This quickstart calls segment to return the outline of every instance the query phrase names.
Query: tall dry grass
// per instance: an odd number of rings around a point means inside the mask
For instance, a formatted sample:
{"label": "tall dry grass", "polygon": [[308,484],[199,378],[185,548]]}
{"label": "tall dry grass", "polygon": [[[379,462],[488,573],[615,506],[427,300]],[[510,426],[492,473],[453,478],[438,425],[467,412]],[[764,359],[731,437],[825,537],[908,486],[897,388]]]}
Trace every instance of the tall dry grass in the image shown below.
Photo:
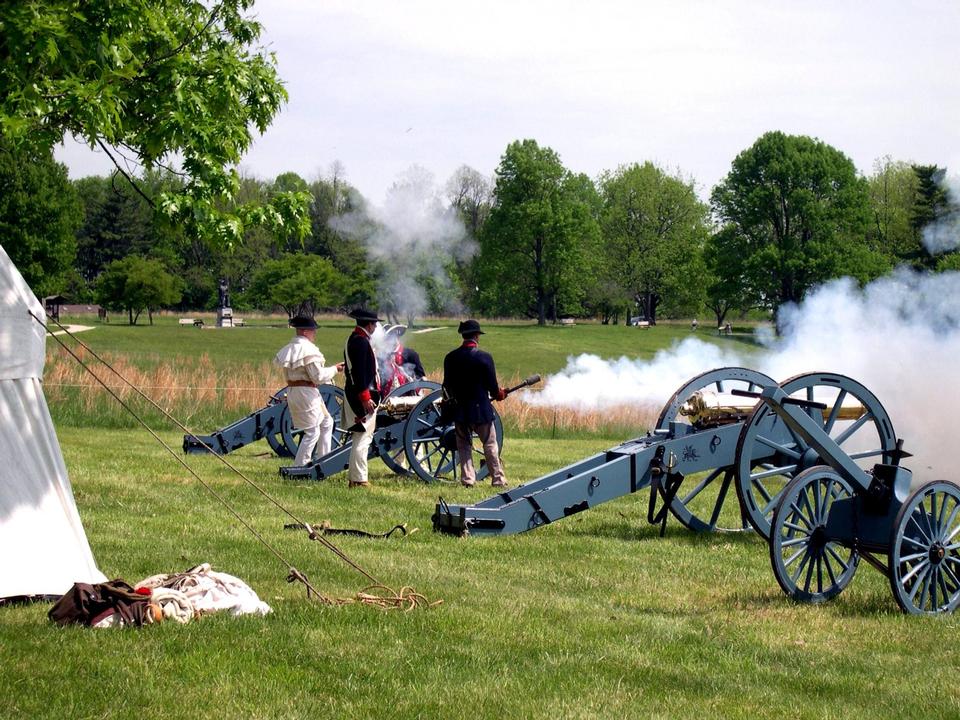
{"label": "tall dry grass", "polygon": [[[282,374],[270,362],[240,363],[215,366],[207,355],[175,362],[152,360],[133,362],[126,356],[105,354],[103,358],[122,376],[183,424],[197,431],[209,431],[224,426],[265,405],[271,395],[284,386]],[[511,432],[542,437],[560,437],[584,434],[611,434],[629,436],[641,434],[656,421],[660,407],[627,405],[595,412],[529,405],[518,395],[510,396],[496,406],[506,429]],[[130,427],[136,422],[82,366],[61,353],[49,353],[43,382],[46,395],[57,422],[83,426]],[[111,371],[80,348],[78,354],[103,382],[139,414],[161,427],[173,426]],[[503,383],[508,386],[516,385],[521,379],[517,377]],[[435,371],[430,377],[439,377],[441,373]]]}
{"label": "tall dry grass", "polygon": [[[643,405],[622,405],[595,411],[587,411],[555,407],[532,405],[523,401],[520,395],[510,395],[496,407],[506,427],[525,435],[559,437],[583,434],[593,434],[635,436],[642,434],[656,423],[661,406]],[[518,384],[522,379],[518,375],[503,384],[509,387]]]}
{"label": "tall dry grass", "polygon": [[[103,354],[103,358],[124,378],[169,413],[185,424],[229,422],[266,404],[269,396],[284,386],[282,375],[268,362],[215,366],[206,354],[194,360],[186,359],[174,363],[159,362],[134,363],[124,356]],[[126,410],[76,361],[59,353],[49,353],[43,379],[45,394],[56,419],[62,422],[112,426],[127,426],[135,422]],[[127,384],[105,366],[81,349],[76,353],[100,380],[136,411],[156,420],[161,416]]]}

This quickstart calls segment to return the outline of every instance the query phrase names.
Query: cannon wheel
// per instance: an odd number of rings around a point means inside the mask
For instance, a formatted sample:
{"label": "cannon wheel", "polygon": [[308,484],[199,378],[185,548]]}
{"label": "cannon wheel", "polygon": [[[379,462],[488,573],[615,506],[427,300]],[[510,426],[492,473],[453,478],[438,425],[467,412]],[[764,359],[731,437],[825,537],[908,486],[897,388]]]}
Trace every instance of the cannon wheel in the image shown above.
{"label": "cannon wheel", "polygon": [[283,405],[277,426],[265,434],[266,440],[275,453],[280,457],[294,457],[296,452],[296,446],[292,453],[287,447],[283,427],[290,425],[289,411],[286,405],[286,400],[287,388],[284,387],[272,395],[270,401],[270,405]]}
{"label": "cannon wheel", "polygon": [[890,549],[888,556],[888,575],[894,596],[899,606],[906,612],[912,614],[934,614],[952,612],[960,603],[960,487],[949,481],[934,481],[924,485],[912,495],[900,510],[891,532]]}
{"label": "cannon wheel", "polygon": [[[423,398],[409,416],[404,427],[403,443],[409,465],[420,478],[426,482],[444,481],[453,482],[459,481],[459,464],[454,427],[452,423],[441,423],[439,404],[443,393],[438,390]],[[474,441],[473,446],[476,480],[481,480],[487,476],[488,470],[481,448]],[[503,448],[503,429],[499,414],[494,411],[494,426],[499,449]]]}
{"label": "cannon wheel", "polygon": [[[388,449],[381,448],[380,456],[389,469],[399,475],[409,475],[411,472],[407,464],[404,444],[399,424],[397,424],[398,436],[393,438]],[[403,397],[427,391],[440,390],[440,385],[436,382],[425,380],[417,380],[397,387],[387,395],[385,399],[393,397]]]}
{"label": "cannon wheel", "polygon": [[[761,402],[753,411],[745,423],[738,441],[735,464],[736,488],[743,509],[756,531],[769,541],[772,516],[790,480],[806,469],[824,463],[815,449],[810,447],[798,436],[791,436],[790,442],[782,443],[783,425],[776,413]],[[810,373],[796,376],[782,383],[781,387],[788,395],[802,399],[824,401],[838,409],[846,397],[853,397],[864,408],[856,419],[838,421],[835,412],[824,416],[821,410],[809,409],[810,416],[819,420],[830,437],[864,467],[891,462],[896,445],[896,438],[890,418],[876,396],[863,385],[849,377],[832,373]]]}
{"label": "cannon wheel", "polygon": [[[718,525],[722,508],[727,498],[736,494],[730,492],[733,474],[731,465],[714,469],[688,491],[683,486],[671,502],[670,511],[685,527],[697,532],[714,531],[740,531],[752,529],[742,510],[739,514],[740,523],[727,526]],[[776,384],[771,378],[757,371],[739,367],[726,367],[709,371],[693,378],[678,389],[662,409],[656,427],[662,430],[668,429],[671,422],[689,422],[678,412],[694,392],[708,388],[721,392],[729,392],[733,389],[757,391],[763,387]]]}
{"label": "cannon wheel", "polygon": [[826,539],[825,529],[834,501],[852,497],[852,489],[848,482],[828,466],[816,466],[803,471],[791,480],[782,494],[773,518],[769,549],[774,575],[785,593],[797,602],[820,603],[837,596],[852,580],[859,563],[859,554],[854,550]]}
{"label": "cannon wheel", "polygon": [[[294,428],[291,414],[286,404],[286,387],[273,395],[273,400],[284,403],[284,408],[280,416],[279,427],[266,435],[268,442],[277,454],[283,457],[295,457],[302,435],[302,430]],[[325,405],[334,420],[331,449],[341,448],[346,439],[347,433],[341,426],[341,409],[344,399],[343,389],[333,385],[325,384],[318,388]]]}

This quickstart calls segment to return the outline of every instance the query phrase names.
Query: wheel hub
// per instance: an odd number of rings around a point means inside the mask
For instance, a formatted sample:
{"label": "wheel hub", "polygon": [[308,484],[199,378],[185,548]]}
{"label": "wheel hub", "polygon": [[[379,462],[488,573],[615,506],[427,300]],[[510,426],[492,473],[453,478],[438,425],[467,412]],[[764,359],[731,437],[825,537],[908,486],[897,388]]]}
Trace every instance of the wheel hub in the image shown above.
{"label": "wheel hub", "polygon": [[440,444],[443,449],[450,451],[455,451],[457,447],[456,438],[456,433],[454,427],[452,425],[445,428],[441,431]]}
{"label": "wheel hub", "polygon": [[944,546],[938,542],[932,545],[929,551],[929,559],[932,565],[939,565],[945,557],[946,553]]}
{"label": "wheel hub", "polygon": [[819,525],[811,532],[808,548],[813,551],[820,552],[824,548],[828,541],[824,525]]}
{"label": "wheel hub", "polygon": [[799,465],[798,470],[804,470],[822,463],[819,454],[815,449],[811,447],[806,450],[802,455],[799,461]]}

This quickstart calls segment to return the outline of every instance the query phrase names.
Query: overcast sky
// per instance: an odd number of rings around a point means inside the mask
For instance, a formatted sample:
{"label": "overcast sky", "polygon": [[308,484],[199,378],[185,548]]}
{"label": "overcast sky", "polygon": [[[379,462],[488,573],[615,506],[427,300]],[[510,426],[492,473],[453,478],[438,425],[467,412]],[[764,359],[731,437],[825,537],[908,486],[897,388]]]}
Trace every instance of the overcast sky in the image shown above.
{"label": "overcast sky", "polygon": [[[567,168],[593,176],[622,164],[649,160],[694,180],[703,198],[727,172],[734,157],[769,129],[814,136],[844,151],[865,174],[880,156],[960,169],[960,2],[784,2],[673,1],[669,2],[529,1],[467,3],[414,0],[257,0],[253,10],[265,28],[263,40],[275,54],[291,100],[242,162],[244,172],[268,179],[288,170],[313,180],[339,159],[350,182],[376,204],[399,175],[415,164],[426,167],[441,185],[463,163],[491,176],[508,142],[529,137],[556,150]],[[76,177],[110,171],[104,157],[71,143],[56,152]]]}

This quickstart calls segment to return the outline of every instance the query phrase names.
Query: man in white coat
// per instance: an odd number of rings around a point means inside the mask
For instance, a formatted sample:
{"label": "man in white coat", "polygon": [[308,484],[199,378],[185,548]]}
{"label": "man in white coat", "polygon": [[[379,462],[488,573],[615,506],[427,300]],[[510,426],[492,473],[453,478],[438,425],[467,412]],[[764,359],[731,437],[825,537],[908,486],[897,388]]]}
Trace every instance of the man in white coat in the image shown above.
{"label": "man in white coat", "polygon": [[295,428],[304,430],[294,462],[297,467],[311,463],[315,447],[319,452],[319,457],[328,454],[331,450],[334,421],[319,393],[318,386],[331,382],[335,375],[343,370],[343,362],[331,367],[325,367],[325,358],[314,343],[317,325],[313,318],[298,314],[289,323],[296,331],[296,337],[276,354],[274,363],[284,369],[287,383],[287,402]]}

